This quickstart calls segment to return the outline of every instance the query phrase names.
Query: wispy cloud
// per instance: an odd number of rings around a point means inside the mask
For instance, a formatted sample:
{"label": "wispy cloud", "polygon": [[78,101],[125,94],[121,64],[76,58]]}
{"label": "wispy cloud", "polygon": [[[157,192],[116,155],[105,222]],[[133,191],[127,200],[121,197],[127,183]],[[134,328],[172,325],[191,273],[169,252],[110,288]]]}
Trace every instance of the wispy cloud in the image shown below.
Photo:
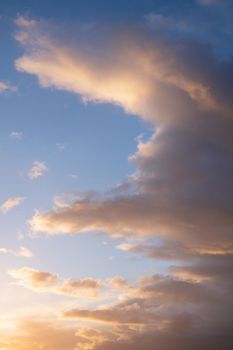
{"label": "wispy cloud", "polygon": [[80,177],[76,174],[68,174],[68,178],[69,177],[72,179],[76,180]]}
{"label": "wispy cloud", "polygon": [[13,139],[20,140],[23,138],[23,132],[19,131],[12,131],[9,135],[9,137]]}
{"label": "wispy cloud", "polygon": [[0,94],[2,93],[9,92],[13,92],[17,91],[17,88],[9,84],[8,82],[0,81]]}
{"label": "wispy cloud", "polygon": [[56,146],[59,151],[64,151],[62,150],[66,149],[67,145],[66,143],[56,143]]}
{"label": "wispy cloud", "polygon": [[28,173],[28,177],[32,180],[34,180],[44,175],[44,174],[48,169],[45,163],[40,161],[34,161],[31,168],[29,169]]}
{"label": "wispy cloud", "polygon": [[25,199],[25,197],[15,197],[13,198],[8,198],[0,207],[0,211],[5,214],[9,211],[13,209],[15,207],[20,205]]}
{"label": "wispy cloud", "polygon": [[19,250],[17,251],[3,247],[0,247],[0,253],[4,254],[8,254],[13,255],[18,257],[22,257],[29,258],[33,256],[33,254],[28,248],[21,246]]}

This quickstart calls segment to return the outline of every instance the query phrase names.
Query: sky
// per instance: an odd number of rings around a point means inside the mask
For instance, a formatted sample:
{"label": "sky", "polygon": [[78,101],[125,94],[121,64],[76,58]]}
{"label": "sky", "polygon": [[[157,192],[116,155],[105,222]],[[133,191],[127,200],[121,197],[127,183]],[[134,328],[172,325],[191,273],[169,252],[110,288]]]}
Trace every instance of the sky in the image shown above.
{"label": "sky", "polygon": [[232,346],[233,241],[232,237],[233,209],[233,4],[231,0],[107,0],[51,0],[47,1],[21,0],[2,0],[0,4],[0,159],[1,163],[0,220],[0,350],[197,350],[230,350]]}

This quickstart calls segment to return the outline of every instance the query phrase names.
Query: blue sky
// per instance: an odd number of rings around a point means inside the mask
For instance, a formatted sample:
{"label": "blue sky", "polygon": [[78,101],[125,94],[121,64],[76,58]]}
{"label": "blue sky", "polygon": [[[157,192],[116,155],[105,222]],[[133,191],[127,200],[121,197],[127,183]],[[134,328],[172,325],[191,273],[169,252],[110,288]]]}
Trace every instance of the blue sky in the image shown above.
{"label": "blue sky", "polygon": [[232,271],[232,178],[233,174],[232,121],[233,63],[232,59],[233,9],[231,0],[156,1],[152,0],[49,1],[45,2],[8,0],[0,2],[0,103],[1,107],[0,150],[1,169],[0,176],[0,237],[1,285],[0,350],[52,350],[154,350],[154,343],[162,350],[185,349],[230,350],[231,336],[228,329],[233,319],[228,310],[232,305],[232,284],[230,278]]}

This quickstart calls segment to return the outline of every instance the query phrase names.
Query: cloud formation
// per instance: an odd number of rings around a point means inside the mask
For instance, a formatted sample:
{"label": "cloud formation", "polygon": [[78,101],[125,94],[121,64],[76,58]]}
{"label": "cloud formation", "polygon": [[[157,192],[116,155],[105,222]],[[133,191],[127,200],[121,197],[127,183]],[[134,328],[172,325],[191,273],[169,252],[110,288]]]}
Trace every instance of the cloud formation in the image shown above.
{"label": "cloud formation", "polygon": [[[55,210],[47,214],[37,215],[31,220],[32,228],[36,231],[46,231],[50,233],[80,232],[91,230],[101,230],[114,234],[137,233],[141,235],[159,235],[183,240],[203,241],[204,230],[206,242],[225,240],[229,242],[231,235],[232,218],[230,214],[232,206],[230,180],[232,173],[232,104],[230,96],[232,85],[230,81],[232,62],[219,62],[208,46],[194,41],[168,42],[168,39],[158,37],[152,38],[138,29],[125,30],[124,35],[114,32],[109,35],[97,31],[99,38],[90,39],[89,47],[94,39],[99,40],[99,45],[93,55],[86,53],[87,43],[77,39],[77,51],[73,42],[71,47],[67,44],[55,42],[50,35],[45,35],[39,23],[33,23],[33,28],[21,26],[17,38],[27,48],[27,53],[16,62],[16,69],[37,75],[42,86],[63,89],[80,94],[84,99],[114,103],[122,106],[126,112],[135,113],[155,126],[154,135],[146,142],[139,141],[137,152],[131,158],[139,170],[128,181],[135,190],[134,196],[120,196],[98,200],[88,197],[76,202],[73,206]],[[108,56],[103,55],[105,45],[108,49]]]}
{"label": "cloud formation", "polygon": [[[64,312],[63,317],[72,319],[83,320],[111,325],[114,330],[119,329],[123,339],[113,341],[114,337],[108,341],[94,347],[92,349],[119,349],[123,347],[125,349],[139,349],[143,346],[147,349],[154,349],[154,344],[161,344],[161,349],[171,350],[175,345],[182,349],[188,348],[211,349],[230,349],[232,338],[230,331],[228,327],[232,322],[232,317],[227,309],[231,303],[231,288],[226,288],[226,280],[221,278],[220,272],[215,274],[221,279],[221,283],[215,279],[208,281],[201,281],[182,279],[169,276],[155,275],[143,277],[138,283],[138,286],[133,289],[124,300],[115,304],[96,309],[72,309]],[[210,329],[215,331],[210,337]],[[213,337],[216,341],[211,341]]]}
{"label": "cloud formation", "polygon": [[[17,70],[35,75],[42,87],[63,90],[78,94],[86,101],[111,103],[122,107],[126,113],[137,115],[153,126],[153,134],[148,141],[138,140],[137,150],[130,158],[138,170],[121,184],[127,191],[115,191],[101,195],[84,195],[72,203],[56,207],[46,213],[37,213],[29,222],[34,233],[42,231],[52,235],[93,231],[102,231],[112,236],[124,239],[133,236],[146,240],[150,238],[157,240],[158,244],[142,243],[135,245],[123,241],[118,247],[128,252],[143,254],[149,258],[171,262],[167,276],[154,275],[142,278],[136,287],[129,288],[121,301],[95,309],[82,309],[78,307],[64,312],[63,317],[104,323],[121,329],[124,340],[115,341],[117,333],[100,342],[92,343],[89,348],[97,350],[142,349],[153,350],[155,342],[162,350],[171,350],[175,344],[180,349],[230,349],[232,317],[228,311],[232,304],[232,263],[233,189],[232,185],[233,171],[233,115],[232,111],[233,75],[233,59],[220,60],[210,46],[193,39],[174,40],[158,34],[154,35],[139,27],[102,28],[80,29],[74,39],[49,23],[32,21],[19,18],[17,39],[25,48],[25,54],[15,62]],[[72,284],[67,284],[65,290],[80,288],[80,282]],[[33,281],[27,275],[26,282],[33,286]],[[25,282],[25,275],[20,277]]]}
{"label": "cloud formation", "polygon": [[[222,261],[223,269],[219,269],[220,263],[213,259],[205,267],[196,265],[196,271],[194,265],[179,267],[176,271],[172,271],[173,275],[150,275],[142,277],[131,285],[119,276],[107,281],[98,281],[89,279],[79,280],[62,280],[58,275],[27,268],[10,271],[10,275],[19,280],[21,284],[36,291],[42,291],[77,296],[80,292],[88,298],[88,289],[95,290],[107,285],[111,288],[116,287],[121,294],[117,301],[107,303],[103,301],[98,308],[83,309],[79,307],[63,311],[62,316],[64,321],[69,320],[76,320],[78,324],[90,325],[89,329],[81,327],[71,328],[64,325],[62,329],[69,331],[70,337],[75,343],[71,349],[97,350],[104,349],[117,350],[123,348],[132,349],[143,346],[150,350],[154,349],[154,344],[161,344],[161,349],[172,350],[174,343],[182,349],[188,348],[195,349],[195,346],[201,349],[231,350],[232,337],[231,333],[232,315],[228,311],[232,301],[232,281],[230,277],[232,273],[232,257],[229,256],[231,269],[227,274],[223,274],[224,268],[224,261]],[[6,349],[14,349],[13,344],[18,332],[21,336],[19,344],[25,345],[37,343],[36,328],[46,343],[48,334],[53,334],[52,328],[57,330],[56,322],[52,324],[44,323],[42,332],[39,322],[33,323],[35,328],[31,334],[31,327],[27,328],[26,333],[20,328],[14,331],[14,335],[7,339],[0,335],[1,342],[5,342]],[[209,278],[197,279],[191,279],[190,274],[196,275],[199,268],[199,274]],[[50,346],[55,346],[56,342],[52,336]],[[178,275],[181,271],[191,273],[184,275]],[[21,334],[27,334],[28,338],[24,338]],[[122,290],[126,287],[125,294]],[[214,330],[213,335],[209,330]]]}

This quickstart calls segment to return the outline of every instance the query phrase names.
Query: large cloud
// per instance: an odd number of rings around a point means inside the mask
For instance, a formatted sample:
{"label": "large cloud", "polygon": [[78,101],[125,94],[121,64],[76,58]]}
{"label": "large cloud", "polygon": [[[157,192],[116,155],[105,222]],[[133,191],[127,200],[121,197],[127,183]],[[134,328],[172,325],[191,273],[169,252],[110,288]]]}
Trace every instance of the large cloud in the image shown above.
{"label": "large cloud", "polygon": [[[20,328],[15,330],[13,336],[0,336],[2,344],[7,350],[15,349],[17,343],[19,348],[29,348],[33,343],[35,348],[41,344],[46,350],[57,346],[58,339],[60,339],[59,349],[97,350],[104,349],[139,349],[143,346],[149,350],[154,349],[155,343],[161,349],[170,350],[178,346],[182,349],[190,348],[227,350],[231,348],[232,338],[231,332],[232,316],[228,311],[232,303],[231,284],[229,276],[223,275],[220,269],[211,274],[207,268],[199,274],[208,275],[209,279],[197,280],[187,279],[187,276],[175,277],[159,275],[151,275],[141,278],[122,295],[118,302],[107,304],[105,300],[102,305],[95,309],[91,308],[87,309],[74,308],[63,312],[63,326],[50,323],[30,322],[30,327],[27,322],[23,322]],[[48,289],[57,284],[58,276],[48,273],[25,268],[12,273],[17,277],[23,277],[36,291],[43,287]],[[126,281],[116,277],[115,281],[109,281],[111,286],[125,286]],[[66,324],[67,320],[76,320],[78,325],[71,327]],[[82,328],[87,325],[90,321],[90,328]],[[184,267],[185,273],[189,267]],[[38,337],[42,337],[40,343]],[[107,282],[102,280],[102,284]],[[66,343],[70,338],[70,342]]]}
{"label": "large cloud", "polygon": [[176,279],[166,276],[155,275],[142,278],[138,285],[125,300],[112,306],[104,307],[95,310],[85,309],[75,309],[69,310],[63,313],[64,318],[93,321],[111,325],[116,328],[123,338],[113,342],[106,342],[93,348],[96,349],[141,349],[143,345],[147,349],[154,349],[155,344],[161,349],[172,350],[174,346],[183,349],[187,348],[210,349],[230,349],[232,338],[230,330],[230,326],[232,323],[232,316],[228,311],[229,305],[232,305],[230,289],[226,294],[226,288],[222,290],[223,284],[210,281],[199,282]]}
{"label": "large cloud", "polygon": [[42,86],[63,89],[80,94],[84,99],[114,103],[152,123],[155,127],[155,132],[151,139],[144,143],[140,141],[135,155],[131,157],[138,169],[137,173],[127,181],[136,189],[134,195],[113,197],[96,200],[88,197],[62,209],[55,209],[49,213],[36,215],[31,222],[34,231],[46,231],[50,233],[80,232],[90,230],[100,230],[115,234],[131,232],[150,235],[163,235],[184,240],[202,242],[204,231],[206,242],[217,241],[230,241],[231,235],[233,201],[231,179],[233,175],[232,142],[233,123],[232,118],[232,62],[219,62],[209,47],[194,41],[169,42],[166,38],[152,37],[144,32],[134,28],[111,32],[107,35],[105,29],[101,34],[98,27],[95,35],[91,32],[85,33],[90,41],[85,43],[81,35],[75,42],[70,39],[71,44],[57,41],[41,29],[42,24],[34,22],[23,22],[19,20],[20,29],[17,38],[27,49],[26,55],[16,61],[16,69],[37,75]]}
{"label": "large cloud", "polygon": [[59,89],[78,94],[86,101],[105,102],[119,105],[128,113],[135,114],[153,126],[154,132],[151,138],[144,142],[140,140],[135,154],[130,157],[138,169],[121,187],[127,191],[115,190],[103,196],[84,196],[72,204],[56,207],[47,213],[38,213],[29,221],[34,232],[44,231],[50,234],[75,233],[98,230],[114,236],[126,237],[133,234],[145,238],[160,238],[160,244],[152,246],[145,243],[136,246],[120,245],[121,249],[144,254],[154,259],[177,261],[169,270],[170,275],[166,277],[151,277],[137,288],[132,289],[127,299],[112,306],[93,310],[76,308],[65,312],[63,316],[107,323],[118,327],[128,325],[122,332],[128,340],[113,343],[109,339],[96,346],[91,345],[93,349],[153,349],[156,342],[161,350],[174,349],[174,342],[179,349],[230,349],[230,327],[232,319],[228,311],[231,304],[232,283],[228,281],[232,271],[233,179],[233,115],[232,111],[233,75],[233,60],[224,61],[217,58],[209,46],[193,40],[173,40],[149,33],[142,28],[128,27],[119,28],[79,27],[76,32],[68,36],[50,24],[19,18],[17,39],[25,47],[26,53],[16,61],[16,68],[20,71],[36,75],[42,87]]}
{"label": "large cloud", "polygon": [[195,334],[188,337],[180,332],[174,333],[170,331],[156,333],[148,331],[138,333],[132,328],[116,328],[113,333],[108,330],[97,330],[90,328],[83,328],[68,327],[58,323],[56,324],[46,321],[36,322],[32,320],[23,320],[19,325],[12,335],[8,334],[4,334],[1,338],[0,346],[4,349],[11,350],[31,350],[32,348],[36,350],[42,349],[47,350],[53,349],[62,350],[118,350],[122,349],[129,350],[140,350],[144,348],[148,350],[154,350],[155,346],[161,350],[169,350],[174,349],[174,343],[181,350],[189,349],[194,350],[198,349],[203,350],[218,350],[222,349],[227,350],[231,350],[231,338],[227,338],[217,334],[213,336],[207,335],[197,338]]}

